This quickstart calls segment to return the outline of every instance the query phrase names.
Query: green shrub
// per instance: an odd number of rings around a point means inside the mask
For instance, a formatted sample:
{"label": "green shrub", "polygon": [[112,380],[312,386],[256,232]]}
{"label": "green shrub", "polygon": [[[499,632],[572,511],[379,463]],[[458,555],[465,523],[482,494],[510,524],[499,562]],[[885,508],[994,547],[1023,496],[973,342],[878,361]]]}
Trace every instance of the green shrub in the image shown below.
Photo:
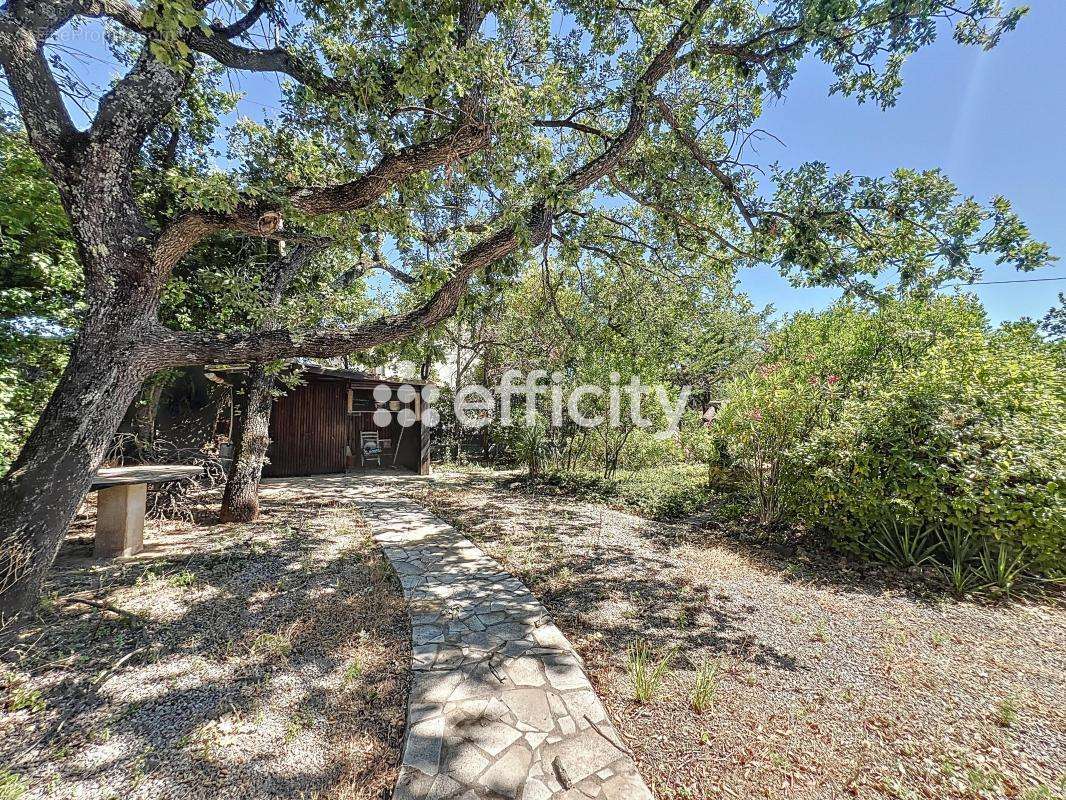
{"label": "green shrub", "polygon": [[843,304],[823,313],[799,315],[774,335],[764,368],[735,383],[721,423],[732,452],[745,466],[754,491],[763,501],[764,520],[782,513],[828,534],[839,547],[890,561],[908,558],[883,547],[887,531],[912,530],[921,541],[906,542],[921,557],[930,530],[957,543],[967,540],[967,553],[941,543],[935,555],[960,590],[980,580],[973,574],[987,545],[994,553],[1001,542],[1035,571],[1056,576],[1066,570],[1066,376],[1054,348],[1040,339],[1031,326],[1015,325],[991,331],[980,306],[969,298],[938,298],[930,302],[896,302],[874,312]]}
{"label": "green shrub", "polygon": [[624,469],[609,479],[588,471],[555,471],[544,473],[540,483],[588,501],[601,502],[624,507],[651,518],[663,520],[679,519],[695,513],[706,507],[713,497],[713,489],[708,486],[706,469],[697,465],[674,465],[630,471]]}
{"label": "green shrub", "polygon": [[549,442],[543,424],[538,420],[534,425],[520,425],[511,430],[511,447],[516,457],[525,467],[530,477],[535,477],[540,473],[542,465],[549,453]]}
{"label": "green shrub", "polygon": [[620,469],[631,471],[672,466],[683,460],[684,454],[678,437],[658,438],[653,431],[636,429],[630,432],[620,458]]}
{"label": "green shrub", "polygon": [[601,474],[583,470],[552,470],[543,474],[540,479],[540,485],[556,489],[562,492],[585,500],[609,502],[618,499],[620,483],[618,477],[604,478]]}
{"label": "green shrub", "polygon": [[935,536],[930,528],[914,525],[906,522],[900,523],[895,520],[891,520],[887,523],[883,521],[879,524],[879,529],[873,532],[867,544],[868,552],[875,559],[889,563],[901,568],[918,567],[934,559],[936,546]]}
{"label": "green shrub", "polygon": [[662,520],[678,519],[695,513],[707,505],[712,495],[706,481],[706,474],[702,467],[676,464],[666,467],[619,473],[619,495],[623,502],[646,516]]}
{"label": "green shrub", "polygon": [[732,388],[732,395],[718,423],[726,431],[728,444],[733,459],[747,477],[752,492],[757,501],[760,522],[765,525],[775,523],[785,514],[791,494],[802,482],[801,463],[794,455],[797,447],[809,432],[825,422],[822,418],[829,403],[831,390],[806,380],[799,380],[790,372],[772,364],[764,366],[748,378],[737,382]]}

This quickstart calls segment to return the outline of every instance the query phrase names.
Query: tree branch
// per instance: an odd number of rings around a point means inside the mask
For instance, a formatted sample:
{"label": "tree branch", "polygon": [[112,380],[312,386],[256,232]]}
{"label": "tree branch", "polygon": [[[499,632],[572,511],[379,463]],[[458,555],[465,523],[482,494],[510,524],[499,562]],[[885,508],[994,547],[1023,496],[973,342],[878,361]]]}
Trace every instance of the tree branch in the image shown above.
{"label": "tree branch", "polygon": [[432,246],[441,244],[457,233],[469,233],[478,234],[485,233],[489,228],[488,223],[478,222],[469,222],[463,224],[452,226],[448,226],[432,232],[427,231],[420,234],[420,238],[423,243]]}
{"label": "tree branch", "polygon": [[413,285],[417,283],[417,279],[407,271],[403,270],[384,260],[374,261],[370,268],[373,269],[378,269],[390,275],[401,282],[409,285]]}
{"label": "tree branch", "polygon": [[[325,357],[348,354],[405,338],[437,324],[454,313],[473,274],[525,247],[538,247],[550,234],[554,215],[544,202],[530,208],[523,230],[512,224],[487,237],[458,256],[454,273],[426,302],[404,313],[384,316],[350,329],[337,328],[238,334],[182,333],[161,329],[144,345],[160,367],[190,365],[217,362],[237,363],[275,360],[300,356]],[[673,68],[678,52],[694,31],[712,0],[698,0],[689,19],[681,25],[663,49],[651,61],[633,87],[629,118],[624,129],[601,154],[567,176],[556,189],[558,193],[583,191],[612,170],[642,135],[653,87]]]}
{"label": "tree branch", "polygon": [[[293,188],[287,192],[287,205],[305,215],[314,216],[359,210],[378,199],[399,182],[414,174],[462,159],[487,146],[492,137],[487,125],[466,124],[438,138],[410,146],[385,156],[370,170],[354,180],[334,186]],[[243,203],[233,212],[225,215],[196,211],[181,216],[163,231],[156,243],[154,257],[159,269],[165,274],[193,247],[209,235],[226,230],[239,231],[251,236],[262,237],[275,234],[282,223],[284,209],[277,204]]]}
{"label": "tree branch", "polygon": [[287,49],[279,47],[264,50],[235,44],[220,32],[205,34],[197,29],[189,33],[185,40],[190,48],[212,58],[222,66],[247,72],[274,72],[287,75],[302,84],[326,92],[346,93],[352,89],[350,83],[334,77],[326,76]]}
{"label": "tree branch", "polygon": [[[458,259],[458,269],[425,303],[405,313],[385,316],[351,329],[337,328],[233,334],[188,333],[161,330],[147,345],[147,352],[162,366],[191,365],[216,362],[236,363],[277,360],[299,356],[324,357],[347,354],[408,337],[436,324],[453,314],[465,292],[467,282],[476,271],[515,252],[524,241],[513,225],[485,239],[463,253]],[[550,218],[544,206],[538,206],[531,215],[526,241],[540,242],[547,233]]]}
{"label": "tree branch", "polygon": [[531,122],[534,127],[555,128],[566,128],[596,136],[605,141],[610,141],[609,135],[602,130],[593,126],[571,120],[538,119]]}
{"label": "tree branch", "polygon": [[243,35],[254,26],[268,9],[271,3],[263,0],[255,0],[251,9],[241,18],[228,25],[212,24],[211,29],[228,40]]}
{"label": "tree branch", "polygon": [[97,169],[104,166],[111,175],[118,175],[122,171],[129,172],[132,163],[147,137],[169,112],[191,77],[191,70],[179,71],[168,66],[153,56],[146,42],[134,66],[101,100],[90,131],[94,159],[99,158]]}
{"label": "tree branch", "polygon": [[[63,188],[68,182],[68,171],[74,160],[74,151],[82,145],[85,137],[75,126],[69,114],[43,51],[43,40],[38,40],[34,29],[21,24],[11,12],[4,10],[0,12],[0,64],[19,109],[33,148]],[[60,16],[50,20],[54,24],[62,24]],[[43,20],[35,20],[39,24],[44,24]],[[46,31],[52,25],[45,25]]]}
{"label": "tree branch", "polygon": [[790,34],[800,29],[796,24],[767,29],[742,43],[723,43],[707,44],[682,56],[679,60],[678,66],[690,64],[699,56],[728,56],[745,63],[762,65],[774,58],[805,44],[806,40],[799,38],[762,50],[755,49],[761,44],[772,37]]}
{"label": "tree branch", "polygon": [[408,285],[415,285],[418,281],[414,276],[382,258],[368,259],[340,275],[334,282],[334,286],[346,287],[359,278],[374,270],[380,270],[392,276],[396,279]]}
{"label": "tree branch", "polygon": [[613,170],[623,155],[628,151],[644,132],[649,102],[653,87],[667,74],[675,68],[678,53],[691,36],[702,17],[711,4],[711,0],[698,0],[689,18],[681,24],[664,47],[651,61],[635,84],[631,97],[629,121],[622,132],[602,154],[569,176],[563,183],[564,188],[582,191],[590,186]]}
{"label": "tree branch", "polygon": [[273,309],[278,307],[289,285],[298,272],[309,262],[312,257],[328,248],[331,243],[327,240],[299,245],[287,254],[279,256],[267,269],[264,278],[264,286],[266,293],[264,304],[265,308]]}
{"label": "tree branch", "polygon": [[656,98],[658,107],[664,119],[678,138],[690,152],[698,163],[714,176],[728,195],[752,232],[757,229],[746,203],[732,177],[722,170],[718,163],[707,154],[693,136],[683,128],[670,107],[662,98]]}

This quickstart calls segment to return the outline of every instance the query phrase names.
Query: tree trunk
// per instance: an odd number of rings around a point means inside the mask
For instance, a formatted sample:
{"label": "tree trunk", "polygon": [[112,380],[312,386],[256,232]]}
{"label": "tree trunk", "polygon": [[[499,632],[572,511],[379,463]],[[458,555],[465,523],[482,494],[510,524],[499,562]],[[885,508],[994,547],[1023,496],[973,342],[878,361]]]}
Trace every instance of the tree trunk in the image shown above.
{"label": "tree trunk", "polygon": [[130,427],[136,439],[135,445],[136,451],[134,455],[143,463],[155,440],[155,431],[158,408],[164,387],[163,382],[153,381],[143,388],[131,411]]}
{"label": "tree trunk", "polygon": [[[220,511],[220,519],[225,522],[251,521],[257,518],[259,510],[258,490],[269,442],[269,423],[272,407],[275,379],[261,362],[252,362],[243,389],[243,394],[235,398],[234,408],[236,429],[233,433],[234,450]],[[279,307],[292,279],[308,260],[321,249],[321,245],[302,245],[287,254],[283,243],[279,242],[275,260],[265,274],[264,281],[267,291],[263,299],[264,309],[272,312]],[[276,328],[274,323],[262,326],[264,331]]]}
{"label": "tree trunk", "polygon": [[[80,333],[72,348],[69,362],[53,394],[20,455],[0,483],[0,616],[10,616],[35,605],[47,572],[53,562],[66,531],[91,482],[125,414],[151,370],[129,335],[116,336],[115,331],[98,328]],[[127,322],[126,334],[140,327],[132,322]]]}
{"label": "tree trunk", "polygon": [[262,364],[253,364],[250,368],[247,381],[235,402],[235,427],[233,460],[230,465],[220,513],[221,520],[225,522],[245,522],[255,520],[259,512],[258,489],[269,443],[269,422],[271,413],[275,380]]}

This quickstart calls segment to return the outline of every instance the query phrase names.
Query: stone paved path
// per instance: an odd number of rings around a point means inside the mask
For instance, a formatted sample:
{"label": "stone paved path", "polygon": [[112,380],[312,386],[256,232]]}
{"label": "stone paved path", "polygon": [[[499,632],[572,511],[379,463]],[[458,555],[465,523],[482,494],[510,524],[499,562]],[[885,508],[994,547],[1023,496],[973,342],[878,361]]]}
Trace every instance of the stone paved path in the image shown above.
{"label": "stone paved path", "polygon": [[368,478],[357,499],[378,542],[400,577],[409,606],[413,635],[413,672],[403,764],[393,800],[563,799],[646,800],[653,799],[582,669],[582,660],[525,586],[454,529],[400,494],[401,481]]}

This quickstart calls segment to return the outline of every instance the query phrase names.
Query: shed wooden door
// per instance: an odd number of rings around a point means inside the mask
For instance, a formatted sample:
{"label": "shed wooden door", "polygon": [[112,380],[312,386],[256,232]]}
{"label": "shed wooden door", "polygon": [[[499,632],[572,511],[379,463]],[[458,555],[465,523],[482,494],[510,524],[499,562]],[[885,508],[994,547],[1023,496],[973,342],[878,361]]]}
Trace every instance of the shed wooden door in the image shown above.
{"label": "shed wooden door", "polygon": [[269,428],[271,441],[268,451],[269,463],[264,471],[267,476],[282,477],[343,472],[345,467],[345,448],[348,437],[347,402],[347,388],[343,382],[318,380],[301,385],[275,401]]}

